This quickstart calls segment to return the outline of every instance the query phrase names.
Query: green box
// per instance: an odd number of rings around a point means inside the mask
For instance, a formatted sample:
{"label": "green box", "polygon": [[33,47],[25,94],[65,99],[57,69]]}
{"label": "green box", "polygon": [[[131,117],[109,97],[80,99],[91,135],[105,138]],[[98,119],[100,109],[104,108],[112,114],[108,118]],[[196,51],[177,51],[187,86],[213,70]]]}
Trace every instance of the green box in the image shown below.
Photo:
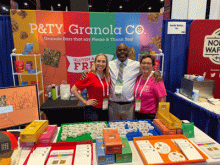
{"label": "green box", "polygon": [[192,122],[190,123],[182,123],[182,129],[183,135],[187,138],[194,138],[195,137],[194,134],[194,123]]}
{"label": "green box", "polygon": [[128,141],[127,137],[121,137],[122,145],[122,154],[116,154],[116,163],[125,163],[132,162],[132,153],[131,148]]}

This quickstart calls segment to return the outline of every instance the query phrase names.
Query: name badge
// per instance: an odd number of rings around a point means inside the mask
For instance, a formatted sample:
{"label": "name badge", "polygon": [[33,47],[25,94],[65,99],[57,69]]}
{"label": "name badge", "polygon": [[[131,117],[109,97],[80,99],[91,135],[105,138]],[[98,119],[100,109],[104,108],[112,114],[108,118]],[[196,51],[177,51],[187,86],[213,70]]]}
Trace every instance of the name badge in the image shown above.
{"label": "name badge", "polygon": [[102,111],[103,110],[107,110],[108,108],[108,98],[107,98],[103,99]]}
{"label": "name badge", "polygon": [[121,83],[116,83],[115,90],[115,94],[122,94],[122,88],[123,84]]}
{"label": "name badge", "polygon": [[135,110],[136,112],[140,111],[141,103],[141,101],[139,100],[135,100]]}

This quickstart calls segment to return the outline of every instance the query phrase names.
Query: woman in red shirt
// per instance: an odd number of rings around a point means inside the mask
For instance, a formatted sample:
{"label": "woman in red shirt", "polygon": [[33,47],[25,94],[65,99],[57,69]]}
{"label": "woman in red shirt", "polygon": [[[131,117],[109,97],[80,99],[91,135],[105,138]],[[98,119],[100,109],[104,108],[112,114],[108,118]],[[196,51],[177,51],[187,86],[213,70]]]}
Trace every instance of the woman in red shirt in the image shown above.
{"label": "woman in red shirt", "polygon": [[[79,100],[87,106],[86,110],[84,112],[84,120],[87,121],[104,121],[108,120],[108,100],[110,88],[110,81],[109,68],[108,59],[106,55],[102,53],[99,53],[95,58],[95,60],[91,70],[91,72],[87,73],[87,78],[83,79],[81,79],[75,83],[71,90],[71,91],[75,96]],[[84,91],[82,90],[87,89],[88,96],[88,100],[85,100],[82,96],[77,90]]]}

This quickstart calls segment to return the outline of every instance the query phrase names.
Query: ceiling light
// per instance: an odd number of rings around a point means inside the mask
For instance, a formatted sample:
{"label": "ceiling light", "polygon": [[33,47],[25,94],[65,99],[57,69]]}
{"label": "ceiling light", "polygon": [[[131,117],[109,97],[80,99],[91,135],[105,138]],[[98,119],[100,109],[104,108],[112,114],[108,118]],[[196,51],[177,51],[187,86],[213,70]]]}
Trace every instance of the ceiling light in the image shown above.
{"label": "ceiling light", "polygon": [[121,4],[119,7],[121,10],[123,8]]}
{"label": "ceiling light", "polygon": [[92,5],[88,5],[89,8],[92,8]]}
{"label": "ceiling light", "polygon": [[23,3],[25,4],[23,5],[28,6],[28,3],[26,2]]}
{"label": "ceiling light", "polygon": [[6,7],[4,6],[1,7],[3,8],[1,9],[6,10]]}
{"label": "ceiling light", "polygon": [[160,0],[162,2],[165,0]]}
{"label": "ceiling light", "polygon": [[62,5],[59,3],[56,5],[60,7]]}
{"label": "ceiling light", "polygon": [[147,8],[150,10],[151,10],[151,7]]}

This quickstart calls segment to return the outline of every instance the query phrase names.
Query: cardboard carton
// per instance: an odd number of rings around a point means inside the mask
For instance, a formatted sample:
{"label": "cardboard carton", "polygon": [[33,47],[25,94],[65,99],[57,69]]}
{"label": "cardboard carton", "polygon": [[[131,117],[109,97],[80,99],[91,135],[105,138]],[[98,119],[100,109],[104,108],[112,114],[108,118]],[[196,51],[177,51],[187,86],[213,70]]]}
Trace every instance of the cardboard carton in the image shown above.
{"label": "cardboard carton", "polygon": [[96,141],[97,157],[98,157],[97,161],[99,165],[110,164],[114,164],[115,162],[115,155],[113,154],[105,154],[105,152],[104,139],[102,138],[97,138]]}
{"label": "cardboard carton", "polygon": [[118,129],[106,128],[104,130],[103,128],[104,141],[105,149],[105,153],[108,154],[121,154],[122,152],[122,144],[119,132],[118,133]]}
{"label": "cardboard carton", "polygon": [[132,153],[127,137],[121,137],[122,145],[122,154],[116,154],[116,163],[125,163],[132,162]]}
{"label": "cardboard carton", "polygon": [[37,142],[39,137],[41,136],[41,135],[46,129],[48,125],[48,120],[36,120],[34,121],[25,128],[20,134],[20,141],[21,143],[26,142]]}
{"label": "cardboard carton", "polygon": [[163,135],[175,135],[176,134],[176,130],[174,129],[168,129],[159,119],[155,119],[154,118],[153,123],[160,131]]}

